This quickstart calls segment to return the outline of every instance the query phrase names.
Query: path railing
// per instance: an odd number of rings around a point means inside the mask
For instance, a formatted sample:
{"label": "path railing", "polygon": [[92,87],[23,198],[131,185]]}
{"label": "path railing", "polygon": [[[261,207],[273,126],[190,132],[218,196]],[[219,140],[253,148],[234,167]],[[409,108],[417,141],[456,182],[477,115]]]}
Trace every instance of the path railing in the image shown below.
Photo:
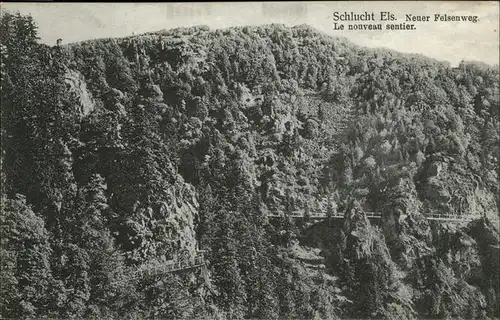
{"label": "path railing", "polygon": [[[305,214],[301,211],[295,211],[291,213],[293,214],[288,214],[288,217],[300,219],[301,218],[305,218],[306,216],[310,219],[324,219],[329,218],[327,214],[323,212],[311,212],[307,214]],[[381,213],[373,212],[366,212],[366,216],[369,218],[381,218]],[[341,213],[336,212],[330,215],[331,218],[339,219],[343,219],[344,215]],[[285,215],[281,214],[268,214],[267,216],[271,218],[276,218],[285,217]]]}
{"label": "path railing", "polygon": [[159,265],[150,269],[144,269],[144,272],[155,275],[151,273],[156,273],[160,274],[173,272],[188,269],[199,267],[205,264],[205,261],[202,255],[198,255],[192,259],[187,259],[176,261],[175,260],[167,262],[167,263]]}
{"label": "path railing", "polygon": [[193,258],[188,258],[177,260],[171,260],[166,262],[146,265],[143,265],[138,269],[133,272],[132,276],[122,280],[114,282],[119,283],[138,279],[144,277],[148,277],[171,273],[191,269],[197,268],[205,265],[205,261],[203,253],[205,251],[201,251]]}
{"label": "path railing", "polygon": [[144,267],[138,271],[146,275],[153,275],[169,273],[199,267],[204,265],[205,263],[203,255],[199,254],[192,259],[184,259],[176,261],[176,260],[169,261],[165,263],[150,267]]}
{"label": "path railing", "polygon": [[[445,221],[469,221],[481,218],[481,215],[467,215],[445,214],[434,214],[432,215],[426,216],[426,220]],[[313,220],[324,219],[329,218],[327,214],[323,212],[312,212],[308,214],[304,214],[304,212],[300,211],[295,211],[288,215],[288,217],[296,219],[303,219],[307,217]],[[383,215],[379,212],[365,212],[366,217],[370,219],[381,219]],[[337,219],[344,219],[344,215],[341,213],[335,213],[331,215],[330,214],[330,218]],[[276,218],[285,217],[285,214],[269,214],[268,217],[271,218]],[[404,215],[403,218],[404,218],[408,215]]]}

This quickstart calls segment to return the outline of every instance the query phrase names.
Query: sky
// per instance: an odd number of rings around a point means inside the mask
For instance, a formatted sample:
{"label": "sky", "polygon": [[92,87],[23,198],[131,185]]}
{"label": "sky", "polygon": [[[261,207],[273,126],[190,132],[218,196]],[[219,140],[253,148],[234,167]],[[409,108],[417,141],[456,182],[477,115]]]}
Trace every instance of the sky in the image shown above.
{"label": "sky", "polygon": [[[0,3],[0,6],[10,11],[18,11],[23,14],[31,14],[39,26],[39,34],[43,42],[53,45],[59,37],[66,43],[98,38],[121,37],[165,29],[198,25],[206,25],[213,29],[235,26],[281,23],[290,26],[307,24],[332,36],[342,36],[359,45],[370,47],[384,47],[403,52],[418,53],[456,65],[463,59],[481,61],[494,65],[499,63],[499,3],[495,1],[341,1],[324,1],[286,2],[256,2],[124,3]],[[367,21],[363,23],[382,23],[384,28],[387,23],[406,23],[415,25],[415,30],[392,31],[388,30],[347,30],[349,22],[336,21],[345,25],[345,30],[334,30],[333,16],[336,11],[340,15],[347,13],[374,13],[376,21]],[[478,16],[478,22],[434,21],[435,14],[454,16]],[[407,14],[431,17],[429,22],[405,22]],[[380,12],[391,12],[398,21],[380,22]]]}

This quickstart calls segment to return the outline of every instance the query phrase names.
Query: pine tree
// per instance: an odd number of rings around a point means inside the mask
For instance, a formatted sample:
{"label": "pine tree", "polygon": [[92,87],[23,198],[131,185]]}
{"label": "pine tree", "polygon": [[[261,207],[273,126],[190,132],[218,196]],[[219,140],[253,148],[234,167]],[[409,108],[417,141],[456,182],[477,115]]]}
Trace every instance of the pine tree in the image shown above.
{"label": "pine tree", "polygon": [[219,230],[215,234],[215,240],[211,252],[211,261],[213,261],[214,266],[212,270],[213,274],[213,281],[219,292],[219,294],[215,299],[219,307],[226,312],[227,316],[232,319],[242,319],[245,314],[245,306],[247,298],[244,287],[243,279],[241,277],[237,259],[238,255],[237,251],[238,247],[236,237],[234,233],[235,223],[235,217],[233,212],[222,209],[216,218],[217,222],[214,226]]}
{"label": "pine tree", "polygon": [[50,267],[50,260],[52,251],[50,245],[50,236],[46,229],[42,218],[33,211],[27,203],[25,196],[17,195],[11,200],[2,195],[1,204],[0,227],[1,235],[0,259],[1,267],[0,306],[2,318],[35,318],[48,316],[51,310],[45,307],[56,297],[51,289],[54,284]]}

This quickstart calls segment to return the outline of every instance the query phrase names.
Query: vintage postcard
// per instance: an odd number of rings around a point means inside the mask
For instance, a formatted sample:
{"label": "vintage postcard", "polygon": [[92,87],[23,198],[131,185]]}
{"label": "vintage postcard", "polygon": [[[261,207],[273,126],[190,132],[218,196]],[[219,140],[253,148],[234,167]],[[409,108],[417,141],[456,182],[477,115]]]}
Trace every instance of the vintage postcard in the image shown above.
{"label": "vintage postcard", "polygon": [[0,319],[500,319],[499,142],[499,3],[491,1],[282,1],[278,2],[41,3],[0,3],[1,200],[0,213]]}

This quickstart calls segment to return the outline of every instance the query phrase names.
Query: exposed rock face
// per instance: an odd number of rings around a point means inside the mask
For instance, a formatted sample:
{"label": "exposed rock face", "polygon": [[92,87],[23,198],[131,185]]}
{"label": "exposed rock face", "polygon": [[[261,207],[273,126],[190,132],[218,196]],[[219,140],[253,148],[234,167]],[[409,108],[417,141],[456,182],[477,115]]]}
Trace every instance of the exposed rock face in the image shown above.
{"label": "exposed rock face", "polygon": [[67,70],[64,80],[68,87],[69,92],[73,93],[77,96],[80,103],[79,108],[79,112],[81,116],[86,116],[90,114],[95,108],[90,92],[87,89],[87,85],[85,80],[82,74],[76,71],[72,70]]}
{"label": "exposed rock face", "polygon": [[178,246],[175,248],[180,252],[184,252],[191,257],[195,256],[198,249],[195,230],[195,220],[198,210],[198,200],[197,202],[195,191],[192,185],[180,182],[177,186],[169,190],[168,193],[169,203],[164,202],[164,207],[167,223],[176,235],[172,235],[171,239],[177,239]]}
{"label": "exposed rock face", "polygon": [[158,193],[157,197],[162,200],[157,201],[152,205],[144,205],[138,202],[133,207],[133,214],[127,222],[129,229],[128,237],[132,237],[131,245],[134,249],[129,256],[134,261],[141,262],[149,259],[170,260],[176,260],[193,259],[196,255],[199,249],[196,238],[195,224],[195,220],[198,213],[198,202],[196,197],[196,193],[192,185],[185,183],[179,176],[179,181],[166,189]]}
{"label": "exposed rock face", "polygon": [[[476,220],[468,224],[444,223],[429,222],[422,215],[411,215],[396,223],[399,228],[390,228],[392,241],[382,236],[388,232],[371,225],[369,220],[363,218],[363,212],[354,208],[352,214],[348,214],[343,226],[336,221],[325,221],[309,227],[302,242],[308,246],[320,248],[325,257],[326,273],[340,275],[340,281],[346,284],[346,297],[353,302],[353,313],[360,312],[377,316],[396,319],[404,318],[413,319],[418,314],[430,317],[473,318],[483,318],[487,313],[491,314],[497,306],[498,289],[492,290],[491,283],[498,283],[499,277],[498,267],[499,237],[492,223],[487,220]],[[394,305],[389,301],[398,301]]]}
{"label": "exposed rock face", "polygon": [[317,248],[310,248],[302,246],[301,246],[297,244],[291,248],[292,253],[291,251],[293,257],[298,259],[301,261],[311,264],[321,264],[324,260],[324,259],[320,254],[321,250]]}
{"label": "exposed rock face", "polygon": [[420,200],[423,200],[424,209],[425,213],[438,212],[444,213],[449,212],[460,215],[471,215],[486,216],[493,220],[498,220],[498,205],[495,198],[495,194],[485,188],[481,177],[471,173],[463,171],[458,164],[451,159],[445,157],[438,163],[441,170],[438,176],[435,171],[437,162],[431,163],[429,167],[424,165],[421,179],[416,182]]}

